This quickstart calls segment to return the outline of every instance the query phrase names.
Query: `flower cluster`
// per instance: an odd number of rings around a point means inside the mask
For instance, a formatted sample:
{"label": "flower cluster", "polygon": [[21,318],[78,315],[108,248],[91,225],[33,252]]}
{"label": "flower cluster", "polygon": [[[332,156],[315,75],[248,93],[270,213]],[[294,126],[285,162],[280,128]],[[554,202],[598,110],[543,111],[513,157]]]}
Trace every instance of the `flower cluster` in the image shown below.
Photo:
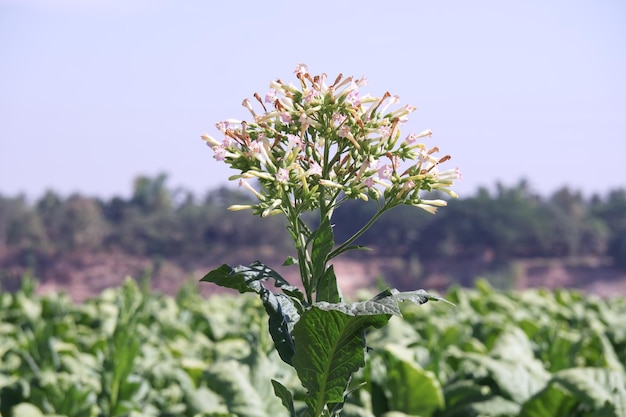
{"label": "flower cluster", "polygon": [[[296,210],[299,214],[323,206],[335,207],[346,199],[384,199],[389,205],[410,204],[431,212],[446,204],[445,200],[425,200],[420,197],[420,191],[440,190],[456,198],[450,187],[460,176],[458,168],[441,172],[437,167],[451,156],[436,157],[437,148],[429,148],[419,140],[432,135],[429,130],[402,138],[400,127],[415,108],[409,105],[398,106],[399,98],[386,92],[381,98],[361,93],[361,87],[367,85],[367,79],[337,76],[331,84],[325,74],[312,76],[303,63],[294,70],[300,86],[285,83],[279,80],[270,83],[269,91],[262,97],[256,92],[253,98],[258,102],[256,111],[248,98],[242,104],[251,112],[251,121],[227,120],[216,124],[224,138],[220,141],[206,134],[201,136],[212,149],[216,160],[224,162],[240,173],[231,177],[256,195],[259,204],[247,206],[232,206],[234,210],[248,208],[261,216]],[[256,178],[260,186],[258,190],[247,182]]]}

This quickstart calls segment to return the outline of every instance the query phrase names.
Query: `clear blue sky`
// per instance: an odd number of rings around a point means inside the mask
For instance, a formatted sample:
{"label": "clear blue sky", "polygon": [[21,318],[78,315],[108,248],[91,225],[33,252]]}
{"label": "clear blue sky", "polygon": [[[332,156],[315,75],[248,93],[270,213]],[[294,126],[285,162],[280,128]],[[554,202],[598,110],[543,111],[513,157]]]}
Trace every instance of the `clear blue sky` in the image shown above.
{"label": "clear blue sky", "polygon": [[51,188],[67,196],[73,192],[102,197],[130,195],[133,177],[168,172],[171,186],[182,186],[200,195],[224,183],[230,171],[212,159],[212,153],[199,138],[203,132],[217,135],[214,122],[230,117],[248,116],[240,101],[257,91],[264,95],[272,78],[294,81],[293,70],[298,62],[306,63],[311,72],[369,77],[369,93],[382,94],[386,89],[417,108],[402,133],[432,129],[435,135],[427,142],[454,156],[448,167],[460,166],[464,177],[456,188],[462,197],[473,194],[479,185],[491,187],[498,181],[511,186],[524,177],[538,193],[548,194],[565,185],[588,195],[626,186],[626,3],[618,0],[440,1],[305,1],[23,0],[0,0],[0,194],[10,197],[22,192],[33,200]]}

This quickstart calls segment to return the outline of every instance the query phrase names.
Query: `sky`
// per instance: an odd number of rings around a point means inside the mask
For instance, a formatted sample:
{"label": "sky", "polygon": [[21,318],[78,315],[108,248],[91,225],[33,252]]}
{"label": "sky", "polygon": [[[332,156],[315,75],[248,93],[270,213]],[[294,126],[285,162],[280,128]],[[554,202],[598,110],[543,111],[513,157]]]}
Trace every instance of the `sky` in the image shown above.
{"label": "sky", "polygon": [[454,188],[461,197],[473,195],[479,187],[492,188],[498,182],[511,187],[524,178],[534,191],[545,196],[565,186],[589,196],[626,187],[623,158],[626,154],[626,1],[537,0],[360,1],[266,1],[66,0],[0,0],[0,195],[39,198],[50,188],[66,196],[74,193],[105,198],[131,195],[134,178],[167,173],[169,187],[182,187],[200,196],[227,183],[232,171],[212,158],[212,152],[199,137],[205,132],[220,137],[214,123],[229,118],[246,118],[250,115],[240,102],[256,92],[264,95],[273,79],[298,83],[293,73],[297,63],[305,63],[313,74],[366,76],[370,84],[360,92],[381,95],[386,91],[400,96],[402,103],[418,107],[402,130],[403,135],[431,129],[434,135],[425,143],[453,156],[445,168],[460,167],[464,177]]}

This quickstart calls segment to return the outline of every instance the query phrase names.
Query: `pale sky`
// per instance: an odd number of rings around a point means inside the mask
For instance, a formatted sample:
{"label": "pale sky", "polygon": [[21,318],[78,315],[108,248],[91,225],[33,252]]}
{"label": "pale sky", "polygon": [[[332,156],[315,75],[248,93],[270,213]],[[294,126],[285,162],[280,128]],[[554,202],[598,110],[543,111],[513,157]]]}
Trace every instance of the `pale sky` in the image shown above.
{"label": "pale sky", "polygon": [[232,172],[216,161],[199,136],[205,132],[219,137],[214,123],[224,119],[249,117],[241,102],[255,92],[264,95],[271,79],[296,82],[293,71],[297,63],[306,63],[312,74],[367,76],[370,84],[361,91],[379,95],[387,91],[400,96],[402,103],[418,107],[402,130],[404,134],[430,129],[435,133],[426,143],[453,155],[446,168],[460,167],[464,178],[455,188],[462,197],[472,195],[480,185],[491,187],[498,181],[510,186],[526,178],[534,190],[545,195],[567,185],[588,195],[626,186],[626,2],[618,0],[438,1],[306,1],[26,0],[0,0],[0,194],[8,197],[23,193],[33,200],[51,188],[66,196],[74,192],[106,198],[130,195],[133,179],[139,175],[169,174],[169,185],[185,187],[200,196],[226,182]]}

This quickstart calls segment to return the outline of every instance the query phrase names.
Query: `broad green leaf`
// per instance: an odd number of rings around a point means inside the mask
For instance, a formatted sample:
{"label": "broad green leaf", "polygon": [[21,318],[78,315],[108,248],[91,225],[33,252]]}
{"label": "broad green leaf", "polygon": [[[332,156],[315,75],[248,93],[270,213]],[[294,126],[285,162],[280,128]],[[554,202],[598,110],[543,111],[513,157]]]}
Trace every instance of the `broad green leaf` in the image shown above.
{"label": "broad green leaf", "polygon": [[567,416],[574,415],[575,411],[581,402],[573,396],[572,393],[559,384],[549,384],[548,386],[524,403],[518,417],[534,417],[557,416]]}
{"label": "broad green leaf", "polygon": [[[462,407],[457,407],[447,410],[437,416],[446,417],[484,416],[495,417],[518,417],[521,408],[519,404],[499,396],[491,396],[489,398],[467,404]],[[569,414],[547,414],[542,417],[569,416]]]}
{"label": "broad green leaf", "polygon": [[409,301],[415,304],[421,305],[429,301],[442,301],[446,303],[450,304],[454,306],[454,304],[441,297],[435,296],[428,293],[424,289],[419,290],[404,292],[400,292],[396,289],[392,289],[391,292],[392,296],[399,302]]}
{"label": "broad green leaf", "polygon": [[606,415],[622,416],[626,416],[626,377],[622,372],[601,368],[571,368],[554,374],[551,382],[561,385],[574,394],[574,396],[587,405],[592,406],[594,410],[601,410],[606,411],[611,410],[615,413]]}
{"label": "broad green leaf", "polygon": [[321,302],[314,304],[317,308],[325,310],[332,310],[341,312],[352,316],[371,315],[380,314],[401,316],[401,314],[397,301],[392,295],[393,294],[391,290],[384,290],[371,299],[364,301],[352,303],[335,303]]}
{"label": "broad green leaf", "polygon": [[334,268],[331,264],[326,270],[321,280],[319,280],[317,284],[316,297],[316,301],[319,302],[323,301],[331,303],[341,303],[341,298],[334,269]]}
{"label": "broad green leaf", "polygon": [[404,292],[400,292],[396,289],[386,289],[381,292],[369,300],[351,303],[339,303],[319,302],[314,305],[317,307],[326,310],[333,310],[340,311],[346,314],[354,316],[378,314],[384,314],[401,316],[402,315],[397,302],[409,301],[419,305],[428,302],[429,300],[444,301],[448,302],[441,298],[429,294],[423,290]]}
{"label": "broad green leaf", "polygon": [[470,352],[464,353],[464,357],[486,369],[488,376],[493,379],[502,396],[515,402],[521,404],[544,387],[550,377],[549,373],[544,369],[542,363],[534,358],[531,345],[525,334],[521,329],[514,327],[508,327],[496,340],[489,356]]}
{"label": "broad green leaf", "polygon": [[25,403],[20,403],[12,408],[10,417],[45,417],[43,412],[33,404]]}
{"label": "broad green leaf", "polygon": [[264,401],[250,383],[249,379],[249,375],[245,368],[239,363],[235,361],[224,361],[213,364],[205,372],[205,380],[208,388],[222,396],[227,406],[229,412],[240,416],[253,417],[269,417],[265,409]]}
{"label": "broad green leaf", "polygon": [[481,386],[475,381],[467,379],[457,379],[457,380],[447,384],[446,385],[443,390],[444,396],[446,403],[446,411],[456,409],[464,409],[468,404],[483,401],[493,396],[492,391],[489,387]]}
{"label": "broad green leaf", "polygon": [[598,331],[596,335],[602,347],[602,355],[606,367],[624,374],[625,370],[624,365],[620,361],[617,355],[613,346],[604,332]]}
{"label": "broad green leaf", "polygon": [[292,359],[295,352],[295,348],[292,333],[295,324],[299,319],[299,315],[291,299],[285,295],[273,293],[262,287],[260,292],[260,296],[266,311],[269,317],[269,330],[275,346],[282,360],[288,364],[292,364]]}
{"label": "broad green leaf", "polygon": [[431,372],[425,370],[413,360],[411,351],[396,345],[388,345],[383,354],[387,368],[381,381],[376,382],[383,387],[390,409],[411,415],[417,415],[425,417],[431,416],[435,411],[444,408],[444,399],[442,387],[435,375]]}
{"label": "broad green leaf", "polygon": [[490,353],[491,356],[497,358],[512,361],[523,361],[534,362],[537,367],[542,368],[541,364],[534,360],[535,358],[533,347],[525,332],[524,332],[518,327],[509,326],[500,334],[494,343]]}
{"label": "broad green leaf", "polygon": [[519,404],[522,403],[537,392],[542,389],[549,377],[542,371],[537,368],[534,364],[526,362],[523,359],[518,362],[502,360],[470,352],[465,354],[467,358],[486,370],[488,377],[492,379],[502,396]]}
{"label": "broad green leaf", "polygon": [[290,391],[278,381],[272,379],[271,382],[273,386],[275,394],[278,398],[280,398],[282,403],[289,413],[289,417],[296,417],[296,413],[293,401],[293,397]]}
{"label": "broad green leaf", "polygon": [[262,282],[270,279],[274,280],[274,285],[282,290],[289,295],[302,302],[304,299],[304,295],[297,287],[293,286],[275,271],[259,261],[256,261],[248,266],[238,266],[233,268],[226,264],[222,265],[216,269],[206,274],[200,281],[205,282],[212,282],[223,287],[237,290],[239,293],[254,292],[259,293],[262,286]]}
{"label": "broad green leaf", "polygon": [[254,292],[259,292],[260,285],[259,280],[260,279],[258,271],[251,270],[250,268],[241,266],[233,268],[226,264],[224,264],[216,269],[206,274],[200,281],[207,282],[211,282],[226,288],[236,289],[239,293]]}
{"label": "broad green leaf", "polygon": [[580,409],[581,405],[592,412],[589,416],[618,417],[626,416],[626,379],[623,373],[617,371],[601,368],[572,368],[555,373],[546,388],[525,403],[520,416],[527,417],[537,417],[545,415],[572,415],[574,410]]}
{"label": "broad green leaf", "polygon": [[[296,349],[293,364],[303,385],[307,390],[306,402],[309,407],[307,416],[318,416],[327,404],[343,402],[346,389],[352,373],[364,365],[364,331],[369,327],[382,327],[388,320],[391,315],[374,308],[369,309],[363,305],[359,308],[351,308],[345,304],[333,305],[326,303],[322,306],[316,305],[303,313],[295,327],[293,333],[296,343]],[[372,303],[373,308],[377,303]]]}
{"label": "broad green leaf", "polygon": [[184,390],[185,398],[187,406],[190,412],[195,414],[198,413],[202,413],[202,415],[228,415],[226,405],[224,399],[217,395],[215,392],[204,386],[200,386],[195,389],[193,387]]}
{"label": "broad green leaf", "polygon": [[389,322],[382,328],[374,332],[368,333],[367,342],[367,346],[374,349],[383,349],[387,344],[391,343],[403,346],[414,345],[421,344],[421,338],[414,326],[402,317],[395,316],[390,318]]}
{"label": "broad green leaf", "polygon": [[37,302],[30,297],[26,295],[22,292],[18,292],[15,296],[15,303],[19,306],[20,310],[20,314],[30,322],[35,322],[41,317],[42,309],[41,304]]}
{"label": "broad green leaf", "polygon": [[[248,267],[240,266],[233,268],[227,265],[223,265],[203,277],[200,281],[212,282],[225,287],[235,289],[241,293],[250,292],[258,293],[269,316],[269,330],[277,350],[281,357],[286,363],[291,364],[294,351],[294,346],[291,333],[294,325],[299,317],[298,309],[303,307],[294,305],[297,300],[302,301],[303,296],[300,290],[290,285],[279,274],[260,262],[255,262]],[[278,287],[282,288],[290,297],[270,291],[263,286],[262,281],[273,279]]]}

